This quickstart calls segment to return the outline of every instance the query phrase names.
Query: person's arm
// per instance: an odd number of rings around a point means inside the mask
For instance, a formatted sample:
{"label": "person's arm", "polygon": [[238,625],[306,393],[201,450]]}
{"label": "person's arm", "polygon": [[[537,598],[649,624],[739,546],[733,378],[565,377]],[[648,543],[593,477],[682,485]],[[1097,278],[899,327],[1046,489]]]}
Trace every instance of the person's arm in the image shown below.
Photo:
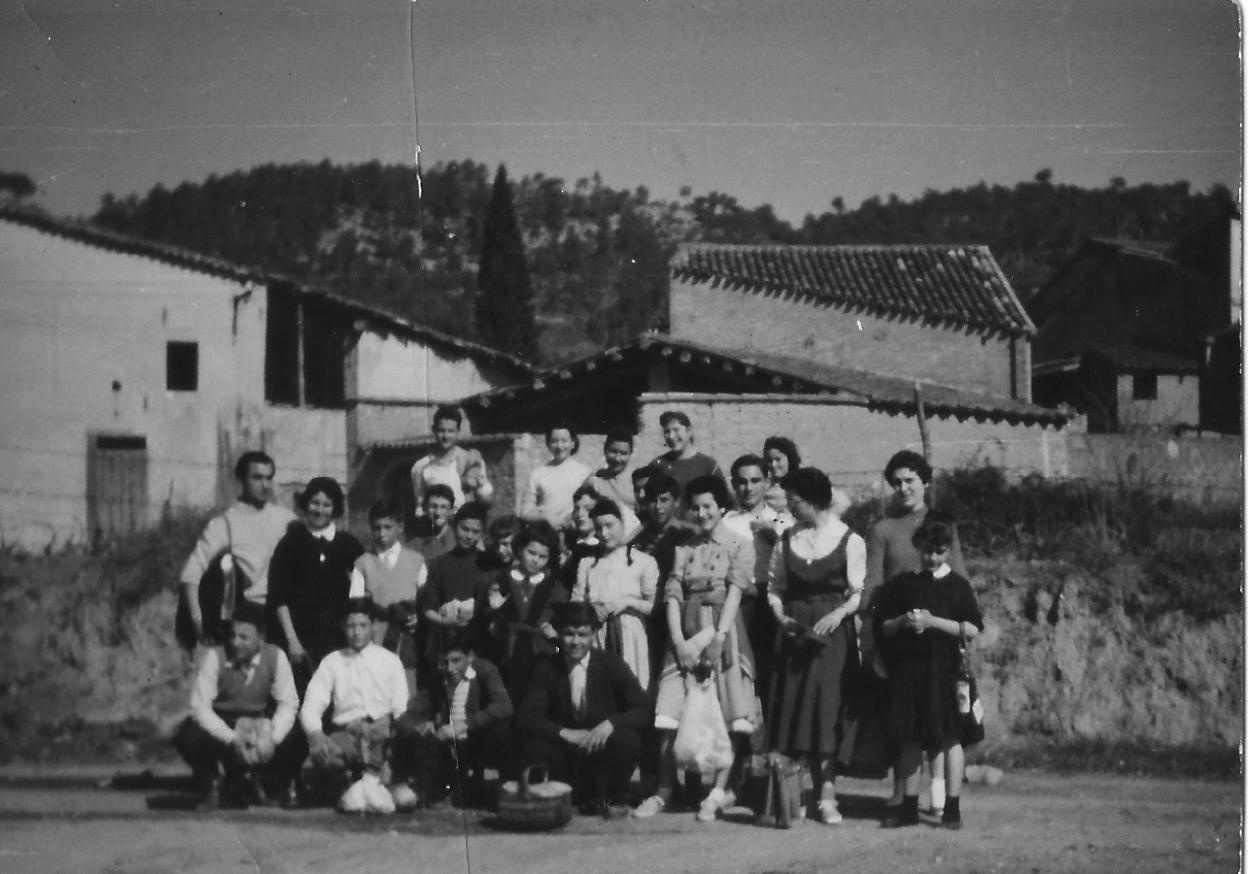
{"label": "person's arm", "polygon": [[394,654],[385,651],[387,655],[392,657],[386,659],[387,668],[385,692],[386,698],[386,705],[392,718],[396,720],[406,712],[409,704],[409,691],[406,677],[401,660]]}
{"label": "person's arm", "polygon": [[571,602],[578,602],[588,600],[588,594],[589,588],[588,575],[592,562],[592,558],[583,558],[577,563],[574,583],[571,591],[570,598]]}
{"label": "person's arm", "polygon": [[297,661],[305,660],[308,656],[295,630],[290,610],[287,605],[282,604],[276,608],[276,614],[287,643],[287,650],[291,659]]}
{"label": "person's arm", "polygon": [[653,611],[657,591],[659,574],[657,563],[652,557],[644,553],[637,552],[633,556],[633,562],[640,562],[639,573],[640,592],[639,597],[627,599],[626,604],[627,609],[632,610],[643,619],[649,616]]}
{"label": "person's arm", "polygon": [[203,651],[192,689],[190,707],[191,715],[196,724],[214,738],[224,744],[233,744],[237,734],[215,711],[212,706],[217,696],[220,665],[218,653],[214,647]]}
{"label": "person's arm", "polygon": [[540,466],[531,471],[529,477],[522,494],[519,517],[525,520],[532,521],[543,518],[539,507],[539,485],[542,471],[547,468]]}
{"label": "person's arm", "polygon": [[487,506],[491,503],[494,491],[489,479],[486,465],[479,451],[475,449],[467,449],[466,462],[461,479],[461,485],[465,494],[469,494],[478,502]]}
{"label": "person's arm", "polygon": [[425,491],[425,484],[423,476],[423,471],[428,461],[428,456],[418,460],[412,467],[410,476],[414,495],[414,505],[413,514],[418,519],[425,515],[424,499]]}
{"label": "person's arm", "polygon": [[306,688],[303,703],[299,712],[299,722],[305,733],[309,738],[322,733],[322,723],[325,712],[330,705],[334,680],[333,673],[336,660],[334,654],[330,654],[318,666]]}
{"label": "person's arm", "polygon": [[348,597],[352,599],[365,597],[367,593],[366,588],[366,580],[362,568],[362,557],[356,561],[351,571],[350,585]]}
{"label": "person's arm", "polygon": [[870,609],[872,600],[884,582],[884,563],[887,546],[881,524],[877,523],[869,532],[866,551],[867,555],[864,588],[864,597],[862,601],[862,608],[864,612]]}
{"label": "person's arm", "polygon": [[850,594],[843,603],[818,620],[812,629],[815,634],[831,634],[847,617],[851,617],[858,611],[864,585],[866,570],[866,551],[865,544],[859,536],[850,532],[846,543],[847,579]]}
{"label": "person's arm", "polygon": [[491,665],[487,670],[478,662],[477,671],[477,680],[486,697],[485,706],[479,708],[469,721],[469,730],[475,731],[497,721],[509,718],[514,715],[514,706],[498,671]]}
{"label": "person's arm", "polygon": [[720,618],[716,626],[714,635],[711,640],[703,650],[700,658],[702,663],[713,666],[720,660],[727,635],[733,627],[743,592],[742,588],[734,585],[728,588]]}
{"label": "person's arm", "polygon": [[292,660],[298,661],[306,658],[306,653],[294,627],[288,600],[293,578],[296,573],[293,551],[295,547],[293,538],[288,534],[281,539],[275,549],[269,567],[269,586],[267,596],[267,603],[276,616],[287,643],[287,652]]}
{"label": "person's arm", "polygon": [[784,625],[789,621],[784,612],[784,597],[787,590],[787,569],[785,563],[787,539],[783,534],[776,546],[772,551],[768,569],[768,604],[778,623]]}
{"label": "person's arm", "polygon": [[182,570],[180,578],[180,589],[188,610],[188,615],[196,632],[196,638],[203,638],[203,619],[198,594],[200,581],[211,563],[215,559],[229,548],[229,530],[223,515],[219,515],[209,520]]}
{"label": "person's arm", "polygon": [[281,743],[292,729],[298,713],[300,704],[291,666],[285,653],[278,649],[273,683],[271,693],[276,705],[272,719],[273,740],[275,745]]}

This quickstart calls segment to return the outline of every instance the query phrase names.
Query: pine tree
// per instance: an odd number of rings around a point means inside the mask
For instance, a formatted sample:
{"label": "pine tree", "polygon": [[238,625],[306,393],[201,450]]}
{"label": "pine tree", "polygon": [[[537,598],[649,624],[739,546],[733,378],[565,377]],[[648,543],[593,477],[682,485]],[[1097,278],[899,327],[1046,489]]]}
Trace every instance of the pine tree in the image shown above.
{"label": "pine tree", "polygon": [[500,164],[493,186],[492,194],[484,222],[478,281],[476,316],[478,333],[483,342],[522,358],[532,359],[536,351],[536,324],[530,278],[510,187],[504,166]]}

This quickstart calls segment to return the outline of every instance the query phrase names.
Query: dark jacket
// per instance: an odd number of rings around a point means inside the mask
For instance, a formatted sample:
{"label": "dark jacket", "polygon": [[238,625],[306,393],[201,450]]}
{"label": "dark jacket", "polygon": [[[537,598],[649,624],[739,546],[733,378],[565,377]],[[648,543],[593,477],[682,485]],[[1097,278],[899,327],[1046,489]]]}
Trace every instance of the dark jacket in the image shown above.
{"label": "dark jacket", "polygon": [[651,723],[652,713],[649,698],[630,669],[619,656],[603,650],[591,650],[587,667],[584,715],[578,719],[572,700],[568,664],[562,656],[544,657],[534,668],[516,716],[516,726],[521,734],[557,739],[560,730],[565,728],[590,729],[607,719],[617,728],[630,728],[643,731]]}
{"label": "dark jacket", "polygon": [[[487,660],[476,658],[473,665],[476,675],[469,681],[469,690],[466,706],[466,716],[470,734],[511,717],[514,711],[514,707],[497,668]],[[429,720],[440,726],[449,722],[451,690],[447,689],[444,681],[440,677],[417,693],[409,706],[409,712],[403,719],[418,724]]]}

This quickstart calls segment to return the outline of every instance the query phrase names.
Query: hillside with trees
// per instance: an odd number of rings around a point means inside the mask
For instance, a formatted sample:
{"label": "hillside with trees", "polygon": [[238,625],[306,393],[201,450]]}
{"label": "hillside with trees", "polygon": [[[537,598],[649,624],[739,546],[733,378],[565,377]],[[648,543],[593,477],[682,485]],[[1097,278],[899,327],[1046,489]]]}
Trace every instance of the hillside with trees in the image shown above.
{"label": "hillside with trees", "polygon": [[[510,181],[512,209],[525,256],[537,328],[536,357],[546,364],[579,356],[663,325],[668,288],[667,261],[680,242],[851,244],[924,243],[986,243],[1024,300],[1086,237],[1097,236],[1174,241],[1193,233],[1232,206],[1231,194],[1222,186],[1195,193],[1187,183],[1130,185],[1116,177],[1103,189],[1057,184],[1046,169],[1031,179],[1011,187],[983,184],[923,195],[913,200],[871,197],[851,210],[839,196],[831,198],[828,210],[795,226],[777,217],[769,204],[748,209],[730,194],[716,191],[695,196],[686,188],[675,201],[655,199],[643,186],[631,191],[607,187],[598,175],[573,182],[537,174]],[[419,179],[411,167],[377,163],[337,165],[326,163],[265,165],[167,189],[158,185],[142,197],[105,196],[92,221],[115,230],[159,240],[331,288],[450,332],[487,342],[496,326],[480,325],[480,273],[489,239],[515,239],[487,233],[494,174],[488,166],[470,161],[436,164]]]}

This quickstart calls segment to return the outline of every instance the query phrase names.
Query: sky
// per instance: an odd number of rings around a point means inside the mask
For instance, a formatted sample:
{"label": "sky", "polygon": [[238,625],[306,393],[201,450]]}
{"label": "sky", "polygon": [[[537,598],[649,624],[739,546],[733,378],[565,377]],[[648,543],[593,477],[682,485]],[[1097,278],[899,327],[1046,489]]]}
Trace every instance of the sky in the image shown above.
{"label": "sky", "polygon": [[539,172],[572,182],[599,172],[608,185],[673,199],[681,189],[728,192],[748,207],[770,202],[782,218],[797,222],[841,196],[851,208],[870,195],[910,197],[982,181],[1011,185],[1049,167],[1056,182],[1101,187],[1118,175],[1132,183],[1187,180],[1198,190],[1218,182],[1238,190],[1242,161],[1238,7],[1227,0],[707,0],[701,3],[660,0],[297,0],[115,0],[0,0],[0,170],[27,172],[39,186],[37,201],[56,214],[89,215],[106,192],[122,195],[267,163],[306,160],[412,162],[419,142],[422,164],[469,159],[507,166],[512,177]]}

